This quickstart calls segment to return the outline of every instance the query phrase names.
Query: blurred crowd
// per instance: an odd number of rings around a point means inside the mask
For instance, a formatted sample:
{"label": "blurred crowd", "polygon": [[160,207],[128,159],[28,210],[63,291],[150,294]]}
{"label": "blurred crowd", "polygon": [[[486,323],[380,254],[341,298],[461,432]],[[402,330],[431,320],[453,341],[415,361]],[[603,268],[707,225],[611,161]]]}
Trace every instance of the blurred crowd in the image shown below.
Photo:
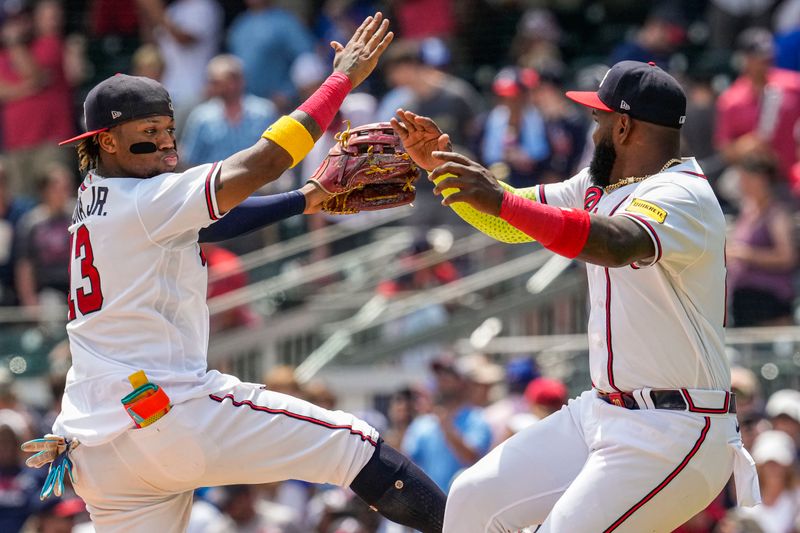
{"label": "blurred crowd", "polygon": [[[431,117],[449,134],[457,149],[484,163],[500,178],[517,187],[564,180],[588,163],[593,151],[589,116],[562,95],[566,89],[595,90],[610,64],[626,59],[655,62],[682,82],[688,98],[687,120],[682,130],[684,156],[697,156],[731,221],[727,247],[730,326],[794,325],[797,280],[797,208],[800,204],[800,0],[383,0],[0,0],[0,310],[16,307],[33,321],[63,307],[68,286],[69,228],[77,181],[75,153],[56,144],[81,130],[82,100],[93,84],[119,71],[161,80],[173,97],[182,167],[219,160],[252,144],[271,121],[293,108],[315,90],[331,70],[331,40],[345,42],[363,18],[379,8],[390,17],[397,37],[373,76],[345,100],[338,117],[303,163],[260,192],[267,194],[295,188],[311,175],[347,121],[355,125],[389,119],[400,106]],[[503,365],[479,355],[455,358],[433,345],[426,353],[408,354],[429,363],[429,376],[363,415],[446,489],[454,476],[502,440],[561,407],[569,395],[563,383],[539,375],[532,360],[523,358]],[[748,369],[733,369],[742,434],[760,469],[764,505],[750,511],[731,509],[734,492],[726,491],[703,513],[679,530],[684,533],[799,532],[798,451],[800,444],[800,391],[784,390],[763,398],[757,378]],[[198,491],[190,532],[252,532],[397,533],[346,491],[293,481],[271,486],[233,486]],[[58,407],[68,353],[51,360],[51,408],[42,413],[15,399],[13,380],[0,368],[0,531],[90,532],[82,502],[73,495],[42,504],[37,497],[43,473],[24,468],[17,444],[47,430]],[[296,234],[343,222],[341,218],[318,215],[288,222],[242,239],[204,248],[211,276],[210,298],[248,284],[238,256]],[[377,292],[387,297],[449,282],[470,272],[445,262],[381,284]],[[297,384],[289,368],[277,367],[264,378],[268,386],[335,409],[337,398],[324,383]],[[423,228],[460,224],[420,180],[414,223]],[[397,339],[415,332],[419,324],[443,324],[448,310],[432,307],[417,315],[388,325],[382,335]],[[212,331],[258,325],[262,318],[247,307],[214,316]],[[334,244],[315,248],[307,260],[315,261],[339,252]],[[405,261],[427,249],[423,242]]]}
{"label": "blurred crowd", "polygon": [[[562,408],[569,400],[570,392],[562,381],[541,375],[533,358],[524,355],[501,362],[477,353],[458,357],[443,351],[433,358],[419,381],[385,396],[378,407],[355,412],[381,432],[387,443],[402,450],[447,492],[455,477],[504,440]],[[754,508],[735,508],[736,491],[732,481],[708,508],[680,528],[675,533],[788,533],[800,531],[800,487],[797,480],[800,467],[800,390],[784,389],[765,397],[755,373],[736,365],[732,370],[732,389],[735,393],[742,438],[757,464],[763,504]],[[281,483],[204,488],[196,491],[189,533],[412,533],[383,519],[347,489],[292,480]],[[0,532],[87,533],[93,531],[81,499],[69,490],[64,496],[42,502],[37,498],[45,473],[27,468],[18,448],[21,442],[49,429],[57,402],[47,411],[33,410],[18,401],[8,374],[0,374]],[[299,384],[291,366],[275,366],[262,379],[268,388],[335,410],[340,402],[337,393],[322,379]],[[60,380],[53,379],[53,393],[58,395]],[[54,365],[63,369],[65,361],[54,360]]]}
{"label": "blurred crowd", "polygon": [[[261,191],[266,194],[294,188],[315,170],[340,130],[351,124],[388,120],[400,106],[433,118],[450,136],[457,149],[481,161],[500,178],[517,187],[563,180],[587,164],[593,151],[588,114],[563,97],[565,89],[595,89],[610,64],[623,59],[654,61],[684,83],[690,108],[683,129],[684,155],[698,157],[731,219],[728,253],[731,326],[784,325],[794,323],[796,267],[795,213],[800,192],[800,0],[668,0],[663,2],[478,0],[408,0],[402,1],[324,0],[4,0],[0,10],[0,306],[22,306],[31,317],[62,302],[67,289],[68,233],[76,180],[74,152],[55,144],[81,129],[82,100],[91,85],[118,71],[159,79],[173,95],[182,167],[219,160],[253,143],[268,123],[306,98],[330,72],[332,40],[345,41],[363,17],[379,8],[387,12],[399,37],[388,50],[376,74],[346,99],[336,119],[304,163]],[[237,278],[218,288],[224,292],[246,284],[235,257],[286,237],[340,222],[343,218],[320,215],[286,223],[224,246],[216,261]],[[426,227],[461,223],[449,210],[440,208],[426,181],[421,179],[413,223]],[[219,326],[255,324],[254,317],[242,313]],[[309,256],[315,261],[337,251],[322,245]]]}
{"label": "blurred crowd", "polygon": [[[423,379],[386,397],[383,412],[377,409],[356,413],[379,430],[389,444],[403,450],[445,490],[460,471],[476,461],[498,443],[560,408],[567,400],[568,393],[564,383],[540,376],[532,358],[517,358],[502,366],[479,354],[457,358],[447,352],[433,359]],[[198,491],[192,515],[191,532],[357,533],[406,531],[386,522],[346,489],[289,481],[280,484],[210,488]],[[46,430],[52,421],[53,411],[42,412],[28,408],[17,400],[9,375],[0,375],[0,531],[48,532],[91,531],[89,525],[78,526],[88,518],[80,500],[71,494],[54,501],[40,502],[38,496],[44,473],[26,468],[19,452],[19,443]],[[337,395],[324,381],[314,380],[302,385],[295,380],[293,367],[275,366],[262,378],[268,389],[302,398],[329,409],[337,409]],[[53,365],[64,370],[66,361],[55,358]],[[54,395],[59,395],[58,384],[64,381],[53,378]]]}

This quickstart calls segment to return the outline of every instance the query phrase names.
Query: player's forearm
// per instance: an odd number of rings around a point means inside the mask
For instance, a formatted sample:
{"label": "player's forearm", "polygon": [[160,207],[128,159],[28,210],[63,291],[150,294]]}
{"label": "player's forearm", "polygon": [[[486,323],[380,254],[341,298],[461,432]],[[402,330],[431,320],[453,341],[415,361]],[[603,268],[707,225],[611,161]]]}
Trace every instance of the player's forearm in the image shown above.
{"label": "player's forearm", "polygon": [[649,236],[634,222],[622,217],[609,217],[602,215],[592,215],[581,209],[565,209],[533,202],[515,195],[507,191],[504,195],[499,216],[514,227],[538,241],[545,247],[554,252],[569,258],[575,258],[594,264],[607,267],[621,267],[652,256],[655,250]]}
{"label": "player's forearm", "polygon": [[222,241],[241,236],[297,215],[302,214],[306,206],[306,199],[301,191],[290,191],[290,192],[267,196],[247,198],[216,223],[200,230],[198,242],[205,243]]}
{"label": "player's forearm", "polygon": [[288,168],[297,165],[310,150],[331,122],[343,100],[352,87],[350,80],[342,73],[334,72],[311,97],[288,116],[282,117],[267,129],[260,140],[253,146],[232,156],[224,161],[220,175],[217,181],[217,202],[223,212],[230,210],[262,186],[276,179]]}
{"label": "player's forearm", "polygon": [[[227,212],[252,195],[256,190],[280,177],[286,170],[292,166],[294,159],[287,149],[271,140],[262,138],[253,146],[235,154],[224,161],[222,171],[217,183],[217,201],[221,211]],[[302,111],[295,111],[290,116],[304,127],[314,142],[321,136],[321,129],[312,118]]]}
{"label": "player's forearm", "polygon": [[652,241],[645,231],[640,228],[636,223],[624,217],[610,217],[602,215],[590,215],[590,229],[587,241],[577,258],[588,263],[611,268],[623,267],[652,257],[655,252]]}
{"label": "player's forearm", "polygon": [[[465,202],[457,202],[449,206],[458,216],[478,230],[490,237],[503,243],[527,243],[533,240],[530,236],[519,230],[498,217],[480,211]],[[536,201],[535,187],[520,189],[516,189],[502,182],[502,186],[514,194]],[[445,189],[441,195],[446,198],[454,193],[457,189]],[[446,174],[434,180],[436,184],[451,175]]]}

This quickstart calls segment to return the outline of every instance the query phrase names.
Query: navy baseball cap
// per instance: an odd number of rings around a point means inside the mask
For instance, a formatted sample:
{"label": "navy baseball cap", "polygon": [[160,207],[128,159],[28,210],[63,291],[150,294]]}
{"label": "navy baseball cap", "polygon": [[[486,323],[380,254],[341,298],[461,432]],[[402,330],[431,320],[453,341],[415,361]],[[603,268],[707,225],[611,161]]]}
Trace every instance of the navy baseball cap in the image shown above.
{"label": "navy baseball cap", "polygon": [[623,61],[616,64],[606,73],[597,91],[569,91],[565,95],[574,101],[591,108],[610,112],[625,113],[638,120],[672,128],[680,128],[685,121],[686,111],[686,96],[680,85],[675,79],[652,62],[646,63],[635,61]]}
{"label": "navy baseball cap", "polygon": [[84,103],[84,114],[87,132],[59,143],[61,145],[72,144],[123,123],[131,120],[158,115],[173,116],[173,107],[167,90],[158,82],[149,78],[122,74],[117,74],[96,85],[88,94]]}

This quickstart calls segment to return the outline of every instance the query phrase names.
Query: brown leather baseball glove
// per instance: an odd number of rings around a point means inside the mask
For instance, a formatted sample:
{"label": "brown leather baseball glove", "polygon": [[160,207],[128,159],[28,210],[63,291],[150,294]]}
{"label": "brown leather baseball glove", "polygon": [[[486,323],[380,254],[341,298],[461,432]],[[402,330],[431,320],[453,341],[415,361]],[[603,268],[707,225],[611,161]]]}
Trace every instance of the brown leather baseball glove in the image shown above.
{"label": "brown leather baseball glove", "polygon": [[348,122],[346,130],[336,135],[337,143],[330,150],[328,155],[309,180],[331,195],[322,205],[323,211],[333,214],[350,214],[365,210],[380,210],[411,203],[415,197],[414,181],[419,177],[418,169],[404,149],[399,138],[388,122],[363,125],[351,130]]}

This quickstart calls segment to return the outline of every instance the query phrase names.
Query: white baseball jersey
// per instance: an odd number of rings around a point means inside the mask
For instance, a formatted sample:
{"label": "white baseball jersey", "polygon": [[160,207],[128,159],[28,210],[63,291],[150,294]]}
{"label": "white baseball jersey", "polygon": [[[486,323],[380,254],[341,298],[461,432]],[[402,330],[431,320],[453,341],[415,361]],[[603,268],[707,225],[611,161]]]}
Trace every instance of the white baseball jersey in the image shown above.
{"label": "white baseball jersey", "polygon": [[[560,410],[505,441],[456,479],[449,492],[443,532],[474,533],[518,531],[527,526],[540,533],[571,531],[602,531],[608,533],[670,532],[706,507],[727,483],[733,470],[740,505],[754,505],[760,500],[754,463],[742,446],[735,417],[728,413],[730,377],[723,341],[725,313],[724,219],[719,204],[695,160],[689,159],[667,171],[608,192],[592,184],[587,169],[566,182],[536,186],[536,201],[616,217],[628,217],[642,227],[653,240],[655,255],[646,261],[616,269],[587,264],[591,306],[588,328],[592,384],[601,391],[641,392],[640,388],[684,389],[688,411],[655,409],[643,395],[635,396],[639,409],[628,409],[602,401],[595,390],[587,391]],[[531,189],[520,192],[530,199]]]}
{"label": "white baseball jersey", "polygon": [[[377,430],[346,412],[328,410],[215,371],[207,372],[208,312],[206,301],[207,273],[198,243],[198,231],[220,217],[214,187],[221,163],[200,166],[179,174],[162,174],[149,179],[103,178],[91,172],[81,185],[73,225],[69,336],[73,359],[59,416],[54,425],[54,433],[77,438],[83,443],[71,454],[77,474],[73,487],[84,500],[97,530],[111,533],[137,531],[184,532],[189,522],[193,489],[203,486],[278,482],[289,478],[348,486],[373,455],[379,438]],[[156,422],[141,429],[135,429],[119,400],[132,390],[127,377],[141,368],[153,382],[164,388],[174,407]]]}
{"label": "white baseball jersey", "polygon": [[587,168],[565,182],[537,186],[537,200],[552,205],[582,209],[603,215],[626,217],[640,225],[652,238],[656,255],[647,261],[621,268],[609,268],[587,264],[591,307],[588,328],[591,376],[594,387],[606,392],[631,391],[648,387],[666,389],[682,388],[730,390],[730,372],[724,349],[725,293],[725,222],[718,201],[695,159],[685,159],[682,163],[638,183],[621,187],[608,193],[592,185]]}
{"label": "white baseball jersey", "polygon": [[183,173],[166,173],[147,179],[117,177],[104,178],[91,171],[81,184],[72,224],[71,287],[69,297],[70,321],[67,326],[72,357],[72,367],[68,373],[61,413],[54,425],[55,433],[77,438],[86,445],[97,445],[110,440],[132,425],[121,404],[121,398],[133,390],[126,377],[137,370],[143,369],[151,381],[163,387],[174,403],[220,391],[239,383],[236,378],[207,370],[208,312],[206,303],[207,271],[198,243],[198,231],[221,217],[213,188],[222,164],[215,163],[195,167]]}

